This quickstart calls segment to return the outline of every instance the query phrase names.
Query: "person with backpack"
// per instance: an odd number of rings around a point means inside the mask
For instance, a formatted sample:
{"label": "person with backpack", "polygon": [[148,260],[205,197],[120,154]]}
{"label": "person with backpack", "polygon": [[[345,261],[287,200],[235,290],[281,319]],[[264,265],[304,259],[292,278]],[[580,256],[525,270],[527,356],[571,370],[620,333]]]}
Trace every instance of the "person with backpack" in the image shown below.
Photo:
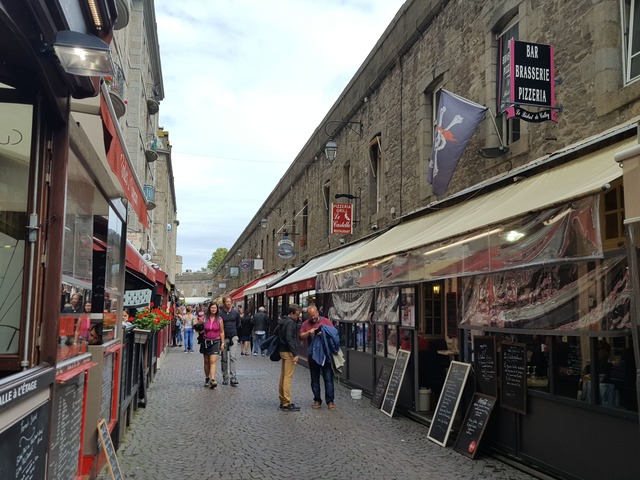
{"label": "person with backpack", "polygon": [[[260,306],[257,313],[252,318],[253,328],[254,341],[253,348],[253,355],[257,356],[260,350],[260,343],[266,339],[268,320],[269,320],[264,306]],[[262,350],[262,356],[266,356],[266,350]]]}

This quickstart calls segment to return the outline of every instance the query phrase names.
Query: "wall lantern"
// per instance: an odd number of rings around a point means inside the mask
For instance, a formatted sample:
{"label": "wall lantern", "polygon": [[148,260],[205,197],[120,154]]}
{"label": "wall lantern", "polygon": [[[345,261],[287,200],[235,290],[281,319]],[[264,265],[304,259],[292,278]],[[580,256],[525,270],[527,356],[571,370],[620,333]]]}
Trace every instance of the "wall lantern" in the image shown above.
{"label": "wall lantern", "polygon": [[[99,38],[95,36],[74,31],[64,30],[57,32],[53,48],[57,57],[65,72],[73,75],[82,76],[108,76],[113,74],[112,61],[109,45]],[[46,47],[45,51],[50,50]]]}
{"label": "wall lantern", "polygon": [[[337,155],[338,146],[334,140],[333,140],[341,127],[346,126],[354,132],[362,139],[363,127],[362,122],[336,121],[329,121],[324,124],[324,131],[330,137],[325,147],[325,156],[330,163],[334,161]],[[326,128],[331,124],[337,124],[330,133]],[[352,125],[359,125],[358,130]]]}
{"label": "wall lantern", "polygon": [[441,290],[441,288],[440,284],[437,284],[437,283],[433,285],[433,294],[435,295],[439,295]]}
{"label": "wall lantern", "polygon": [[259,224],[261,228],[266,229],[268,226],[268,220],[265,218],[264,218],[260,220]]}

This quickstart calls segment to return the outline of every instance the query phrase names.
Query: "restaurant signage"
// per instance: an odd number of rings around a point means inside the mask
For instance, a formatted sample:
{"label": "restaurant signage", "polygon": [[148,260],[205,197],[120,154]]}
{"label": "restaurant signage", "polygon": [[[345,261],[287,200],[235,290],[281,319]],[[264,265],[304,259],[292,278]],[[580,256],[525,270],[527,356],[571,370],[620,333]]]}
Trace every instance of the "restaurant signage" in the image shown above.
{"label": "restaurant signage", "polygon": [[[509,62],[501,70],[502,77],[500,83],[503,90],[500,96],[502,100],[501,110],[506,111],[508,119],[516,117],[528,122],[540,122],[550,120],[556,122],[555,87],[554,49],[553,45],[546,45],[520,41],[509,39],[508,55],[503,56],[503,63]],[[526,111],[523,106],[548,107],[540,111]]]}
{"label": "restaurant signage", "polygon": [[283,239],[278,242],[277,247],[277,257],[284,259],[289,259],[295,257],[295,247],[294,242],[285,235]]}
{"label": "restaurant signage", "polygon": [[353,234],[353,223],[352,218],[353,204],[332,203],[332,213],[331,234]]}

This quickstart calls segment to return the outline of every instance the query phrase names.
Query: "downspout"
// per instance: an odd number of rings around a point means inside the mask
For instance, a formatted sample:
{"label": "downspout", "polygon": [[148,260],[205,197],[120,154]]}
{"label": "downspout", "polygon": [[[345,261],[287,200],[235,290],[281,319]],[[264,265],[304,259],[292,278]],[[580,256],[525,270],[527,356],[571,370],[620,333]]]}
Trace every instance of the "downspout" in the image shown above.
{"label": "downspout", "polygon": [[33,281],[35,264],[36,244],[39,227],[37,209],[38,190],[39,178],[40,142],[41,125],[42,119],[41,115],[40,102],[38,102],[38,113],[35,126],[35,130],[33,138],[35,138],[34,155],[34,178],[32,186],[32,211],[29,217],[28,232],[29,252],[29,269],[27,287],[27,302],[25,318],[25,328],[23,352],[23,358],[21,362],[21,367],[25,370],[29,368],[29,343],[32,317],[31,313],[32,305]]}

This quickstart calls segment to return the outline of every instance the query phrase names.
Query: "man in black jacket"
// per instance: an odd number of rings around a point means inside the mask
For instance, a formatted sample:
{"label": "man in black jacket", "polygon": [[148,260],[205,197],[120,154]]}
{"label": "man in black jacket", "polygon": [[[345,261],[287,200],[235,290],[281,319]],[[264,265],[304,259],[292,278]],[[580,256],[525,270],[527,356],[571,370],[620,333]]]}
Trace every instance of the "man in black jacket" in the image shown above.
{"label": "man in black jacket", "polygon": [[279,391],[280,409],[283,411],[299,411],[300,407],[291,402],[291,396],[290,392],[292,379],[296,365],[298,361],[297,350],[296,329],[296,325],[301,313],[301,306],[292,303],[288,308],[288,316],[283,317],[278,324],[278,333],[280,345],[279,350],[282,362],[279,386]]}
{"label": "man in black jacket", "polygon": [[[253,324],[254,346],[253,351],[253,355],[256,356],[258,355],[260,349],[259,345],[266,337],[266,333],[268,321],[268,317],[265,311],[265,306],[260,306],[257,313],[253,316],[252,322]],[[266,350],[262,350],[262,356],[265,356]]]}
{"label": "man in black jacket", "polygon": [[238,333],[241,321],[239,313],[232,305],[232,300],[230,296],[223,297],[223,307],[220,311],[224,326],[225,340],[225,347],[222,353],[221,366],[223,377],[223,385],[228,385],[230,380],[231,386],[238,386],[236,371],[236,361],[239,344]]}

